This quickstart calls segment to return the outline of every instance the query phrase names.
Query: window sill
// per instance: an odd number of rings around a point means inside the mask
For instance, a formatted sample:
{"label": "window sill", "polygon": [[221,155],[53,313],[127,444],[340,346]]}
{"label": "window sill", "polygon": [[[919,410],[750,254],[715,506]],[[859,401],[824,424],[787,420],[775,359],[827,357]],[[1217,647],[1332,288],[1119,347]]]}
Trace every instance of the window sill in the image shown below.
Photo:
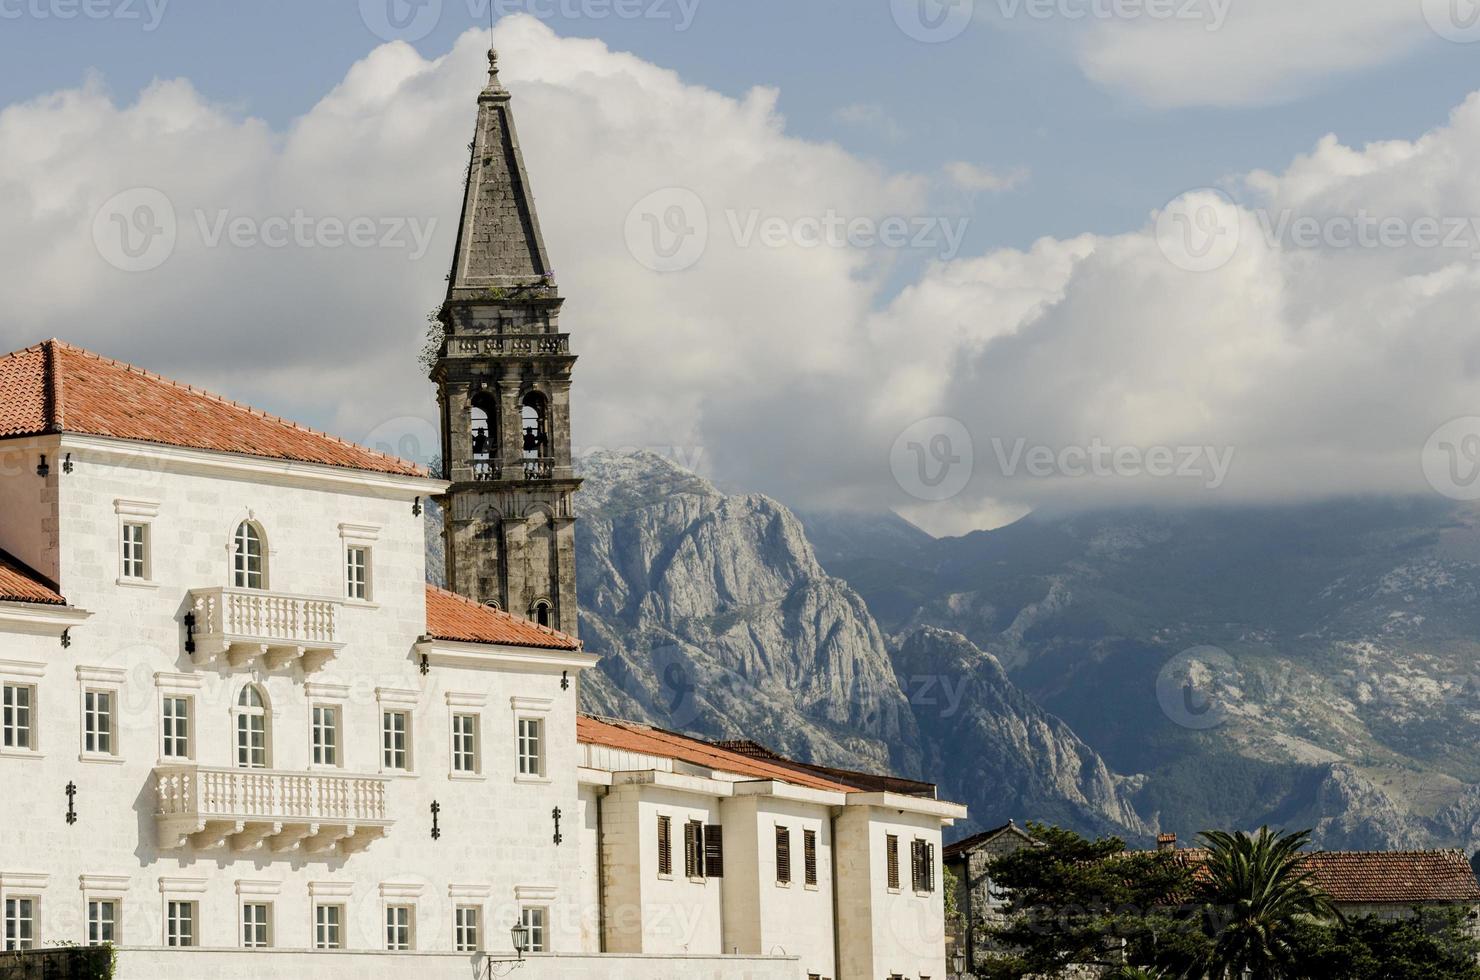
{"label": "window sill", "polygon": [[0,748],[0,757],[20,759],[33,759],[37,760],[44,759],[45,755],[36,751],[24,749],[12,749]]}
{"label": "window sill", "polygon": [[701,876],[688,876],[687,880],[692,884],[704,885],[707,884],[709,879]]}
{"label": "window sill", "polygon": [[793,886],[791,882],[776,881],[775,886],[778,888],[789,889]]}
{"label": "window sill", "polygon": [[161,587],[157,582],[145,579],[117,578],[116,583],[117,586],[127,588],[157,590]]}
{"label": "window sill", "polygon": [[413,771],[391,770],[382,770],[378,775],[393,779],[412,779],[419,778],[419,774]]}
{"label": "window sill", "polygon": [[550,785],[553,781],[550,777],[524,774],[515,775],[514,781],[517,783],[540,785]]}
{"label": "window sill", "polygon": [[354,608],[374,610],[382,607],[379,602],[371,600],[347,599],[342,602],[346,608]]}
{"label": "window sill", "polygon": [[674,879],[673,875],[669,874],[664,874],[660,872],[656,876],[659,880],[666,881],[673,881]]}
{"label": "window sill", "polygon": [[448,775],[449,780],[455,781],[476,782],[487,781],[487,776],[480,773],[453,772]]}
{"label": "window sill", "polygon": [[78,761],[83,763],[113,765],[122,765],[125,761],[122,757],[110,754],[96,753],[87,753],[85,752],[78,755]]}
{"label": "window sill", "polygon": [[809,884],[804,886],[804,889],[809,892],[817,892],[820,890],[819,885],[815,884]]}
{"label": "window sill", "polygon": [[887,888],[886,892],[891,895],[898,895],[902,894],[902,890],[899,888]]}
{"label": "window sill", "polygon": [[162,757],[157,760],[156,767],[188,766],[196,764],[196,760],[192,757]]}

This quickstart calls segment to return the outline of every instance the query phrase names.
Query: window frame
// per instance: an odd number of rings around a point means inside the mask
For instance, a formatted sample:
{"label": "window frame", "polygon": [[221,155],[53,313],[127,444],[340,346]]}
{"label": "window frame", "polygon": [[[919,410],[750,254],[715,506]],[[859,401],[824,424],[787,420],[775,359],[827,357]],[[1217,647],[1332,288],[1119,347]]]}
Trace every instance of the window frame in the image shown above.
{"label": "window frame", "polygon": [[899,854],[899,835],[894,833],[885,833],[886,888],[891,893],[896,894],[901,891],[901,880]]}
{"label": "window frame", "polygon": [[[119,899],[109,896],[88,896],[85,900],[85,934],[84,945],[95,946],[107,944],[119,945],[119,928],[121,903]],[[100,914],[105,906],[112,912],[105,921]],[[105,924],[109,933],[106,937],[100,935]]]}
{"label": "window frame", "polygon": [[[453,948],[455,952],[471,953],[481,951],[483,938],[482,927],[482,906],[458,903],[454,906],[453,927],[454,925]],[[471,934],[471,942],[468,941],[469,930]],[[466,920],[471,919],[471,924]]]}
{"label": "window frame", "polygon": [[[344,950],[344,923],[346,906],[340,902],[322,902],[315,900],[313,904],[313,950],[318,951],[340,951]],[[334,922],[325,921],[328,917],[320,913],[334,912]],[[329,942],[326,934],[331,928],[333,932],[333,942]]]}
{"label": "window frame", "polygon": [[[384,918],[383,949],[388,952],[409,952],[415,950],[416,905],[412,902],[396,901],[384,903]],[[405,941],[402,945],[399,940],[392,941],[392,929],[405,931]],[[392,918],[394,914],[405,912],[405,922],[395,922]]]}
{"label": "window frame", "polygon": [[[311,698],[309,704],[310,740],[310,767],[315,770],[338,770],[344,767],[343,711],[340,704],[317,698]],[[327,720],[321,722],[321,716]]]}
{"label": "window frame", "polygon": [[[410,708],[395,706],[381,708],[381,763],[383,772],[405,774],[413,773],[412,734],[412,713]],[[399,735],[402,743],[398,749],[393,743],[394,738]],[[392,719],[401,719],[399,730],[393,727]]]}
{"label": "window frame", "polygon": [[[40,727],[38,723],[39,679],[44,668],[38,666],[33,674],[28,670],[27,676],[17,676],[8,670],[0,679],[0,755],[23,757],[40,757]],[[25,745],[20,744],[21,732],[25,737]],[[19,720],[24,713],[24,724]],[[19,665],[6,665],[13,669]]]}
{"label": "window frame", "polygon": [[[375,552],[380,530],[380,526],[346,523],[341,523],[338,528],[341,539],[343,593],[347,602],[359,605],[373,606],[376,602]],[[356,596],[352,571],[352,552],[357,550],[364,553],[363,579],[362,586],[363,595]]]}
{"label": "window frame", "polygon": [[[0,914],[3,919],[3,932],[0,936],[5,952],[35,950],[39,939],[37,925],[40,918],[41,895],[26,891],[6,892]],[[22,917],[21,908],[24,903],[26,914]],[[23,923],[27,935],[21,936]]]}
{"label": "window frame", "polygon": [[794,857],[791,847],[791,834],[790,827],[782,825],[775,825],[775,882],[778,887],[790,887],[793,882],[793,863]]}
{"label": "window frame", "polygon": [[[123,728],[121,724],[122,689],[126,678],[126,671],[117,668],[78,666],[75,670],[78,686],[78,715],[79,761],[95,763],[122,763],[122,746]],[[105,721],[105,725],[97,724],[101,720]]]}
{"label": "window frame", "polygon": [[[369,603],[373,601],[372,581],[373,551],[367,544],[351,543],[345,546],[345,591],[346,599],[352,602]],[[360,556],[360,561],[356,561],[356,555]]]}
{"label": "window frame", "polygon": [[[237,523],[231,535],[229,548],[231,580],[234,588],[255,591],[268,591],[270,587],[270,571],[268,539],[263,526],[251,516]],[[256,555],[252,554],[250,549],[255,539]],[[251,567],[254,557],[256,561],[256,568]]]}
{"label": "window frame", "polygon": [[[547,906],[539,905],[522,905],[520,909],[520,922],[526,929],[526,947],[524,952],[532,954],[550,952],[548,929],[549,917],[549,910]],[[538,918],[538,925],[534,922]]]}
{"label": "window frame", "polygon": [[[520,716],[516,721],[516,754],[518,775],[527,779],[547,779],[545,724],[545,718],[533,716]],[[526,751],[532,742],[533,752]],[[530,729],[533,734],[526,734],[526,728]]]}
{"label": "window frame", "polygon": [[[131,882],[128,876],[94,875],[83,874],[79,879],[83,902],[83,944],[89,946],[105,944],[121,945],[123,932],[124,901]],[[94,915],[94,906],[112,905],[111,938],[95,938],[95,928],[101,925],[101,919]]]}
{"label": "window frame", "polygon": [[[515,756],[513,769],[515,782],[547,784],[551,782],[548,751],[549,743],[548,733],[550,726],[546,723],[553,708],[553,699],[514,696],[510,700],[514,721],[513,731]],[[537,728],[534,740],[536,751],[534,755],[527,755],[524,750],[527,744],[527,740],[524,729],[526,724],[535,724]],[[527,771],[528,759],[533,759],[538,771]]]}
{"label": "window frame", "polygon": [[[264,687],[256,683],[250,682],[242,685],[232,703],[231,713],[232,763],[233,768],[251,771],[271,770],[273,763],[272,712],[271,701]],[[261,747],[251,744],[250,736],[244,744],[243,735],[255,735],[250,726],[250,719],[260,719],[262,742]],[[244,752],[251,759],[260,749],[262,764],[242,763]],[[255,693],[258,704],[245,706],[242,702],[249,691]],[[244,719],[248,721],[247,728],[243,726]]]}
{"label": "window frame", "polygon": [[[470,778],[482,775],[481,716],[475,712],[454,710],[450,716],[451,773],[454,778]],[[459,731],[460,722],[470,727],[471,731]]]}
{"label": "window frame", "polygon": [[[377,756],[380,774],[402,777],[414,777],[418,771],[416,758],[417,740],[415,733],[416,718],[420,697],[416,691],[386,688],[377,688],[376,693],[379,716],[377,724]],[[405,715],[403,744],[404,768],[395,767],[390,764],[390,748],[388,744],[388,718],[392,715]]]}
{"label": "window frame", "polygon": [[[273,947],[273,903],[259,899],[244,901],[239,906],[239,941],[241,949],[267,949]],[[260,912],[260,918],[256,915],[249,915],[249,911]],[[260,935],[249,935],[249,929],[256,933],[260,931]]]}
{"label": "window frame", "polygon": [[804,872],[803,881],[804,887],[810,890],[815,890],[819,888],[820,867],[818,841],[820,836],[815,828],[803,828],[803,858]]}
{"label": "window frame", "polygon": [[[157,588],[153,556],[155,539],[154,524],[162,506],[159,502],[116,499],[113,504],[117,520],[117,531],[115,538],[118,547],[117,564],[117,585],[136,588]],[[138,575],[134,573],[134,559],[129,552],[136,543],[140,548]],[[137,542],[130,541],[129,529],[135,527],[141,529],[141,540]]]}
{"label": "window frame", "polygon": [[657,839],[657,874],[660,879],[669,880],[673,879],[672,846],[672,816],[665,814],[659,814],[656,821]]}
{"label": "window frame", "polygon": [[[200,944],[199,929],[199,900],[190,898],[173,898],[167,897],[165,901],[165,913],[164,932],[165,946],[169,948],[198,948]],[[187,929],[182,933],[177,927],[183,923]],[[184,915],[176,914],[183,911]]]}

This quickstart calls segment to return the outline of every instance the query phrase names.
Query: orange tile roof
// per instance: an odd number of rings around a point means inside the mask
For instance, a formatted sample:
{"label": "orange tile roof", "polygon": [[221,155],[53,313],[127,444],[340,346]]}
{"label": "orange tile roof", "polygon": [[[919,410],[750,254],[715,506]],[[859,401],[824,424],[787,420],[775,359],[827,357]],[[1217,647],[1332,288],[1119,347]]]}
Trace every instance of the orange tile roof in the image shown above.
{"label": "orange tile roof", "polygon": [[428,634],[431,638],[449,641],[575,651],[582,649],[580,641],[561,632],[477,603],[448,591],[429,585],[426,589]]}
{"label": "orange tile roof", "polygon": [[53,340],[0,357],[0,438],[64,432],[410,476],[425,476],[427,472],[412,463],[370,450],[141,369]]}
{"label": "orange tile roof", "polygon": [[693,765],[761,780],[773,780],[819,790],[848,793],[859,792],[858,788],[720,748],[709,743],[653,727],[635,723],[601,719],[583,715],[578,718],[578,742],[682,761]]}
{"label": "orange tile roof", "polygon": [[56,590],[54,585],[7,553],[0,551],[0,601],[34,603],[56,605],[65,605],[66,601]]}
{"label": "orange tile roof", "polygon": [[[1351,852],[1317,851],[1302,856],[1302,868],[1311,872],[1313,882],[1339,904],[1391,904],[1414,905],[1457,903],[1480,905],[1480,881],[1465,855],[1458,851],[1391,851]],[[1202,879],[1209,852],[1201,847],[1174,850],[1177,860],[1194,870],[1195,877]]]}
{"label": "orange tile roof", "polygon": [[1398,903],[1407,904],[1450,903],[1480,904],[1480,881],[1463,853],[1456,851],[1429,851],[1425,852],[1314,852],[1303,863],[1313,874],[1315,883],[1340,903]]}

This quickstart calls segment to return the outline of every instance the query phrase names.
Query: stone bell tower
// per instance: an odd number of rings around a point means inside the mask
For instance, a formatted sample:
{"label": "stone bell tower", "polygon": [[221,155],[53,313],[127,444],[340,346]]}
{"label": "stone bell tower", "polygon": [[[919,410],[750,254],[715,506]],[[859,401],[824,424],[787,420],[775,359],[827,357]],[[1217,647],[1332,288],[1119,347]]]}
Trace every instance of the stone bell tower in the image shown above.
{"label": "stone bell tower", "polygon": [[563,301],[549,265],[511,111],[511,96],[499,80],[497,52],[490,51],[489,85],[481,92],[460,226],[446,300],[440,314],[445,336],[431,377],[439,391],[444,477],[454,483],[443,500],[448,588],[468,598],[576,635],[578,630],[573,498],[581,483],[573,475],[570,430],[570,390],[575,357],[558,323]]}

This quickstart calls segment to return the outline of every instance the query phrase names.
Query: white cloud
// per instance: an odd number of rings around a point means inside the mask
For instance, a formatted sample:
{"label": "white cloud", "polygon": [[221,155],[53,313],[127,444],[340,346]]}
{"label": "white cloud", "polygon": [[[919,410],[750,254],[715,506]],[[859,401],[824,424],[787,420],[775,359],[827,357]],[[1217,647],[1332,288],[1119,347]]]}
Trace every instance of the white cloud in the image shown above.
{"label": "white cloud", "polygon": [[[929,265],[916,275],[886,250],[817,246],[791,236],[775,247],[737,242],[729,218],[754,212],[792,229],[829,213],[871,221],[933,215],[928,178],[890,172],[836,147],[789,136],[767,88],[732,99],[590,40],[561,39],[529,17],[501,24],[499,46],[577,353],[576,428],[580,445],[679,447],[719,477],[805,503],[902,507],[914,521],[954,530],[1046,505],[1158,500],[1240,502],[1427,489],[1419,457],[1431,432],[1480,405],[1480,336],[1473,327],[1480,277],[1470,251],[1399,242],[1372,248],[1293,242],[1301,218],[1330,224],[1361,212],[1406,223],[1480,215],[1480,100],[1466,102],[1447,126],[1418,140],[1349,149],[1328,138],[1280,173],[1254,173],[1236,191],[1240,248],[1221,268],[1192,274],[1171,263],[1155,217],[1119,236],[1084,236]],[[352,439],[429,427],[432,392],[415,364],[426,313],[441,297],[487,38],[471,31],[445,59],[429,62],[401,44],[378,48],[286,133],[207,104],[186,82],[160,82],[120,109],[97,83],[0,111],[0,203],[9,234],[0,240],[5,347],[56,334],[334,429]],[[414,262],[402,249],[204,247],[192,214],[224,210],[243,216],[406,217],[438,222],[429,257]],[[92,244],[92,216],[113,193],[141,184],[165,191],[183,220],[176,254],[156,272],[125,274],[104,263]],[[1025,455],[1011,478],[1001,472],[1018,444],[1055,456],[1101,444],[1147,454],[1157,446],[1236,452],[1218,489],[1185,478],[1033,476]],[[709,211],[711,236],[701,260],[683,273],[655,274],[629,255],[624,230],[633,204],[666,186],[692,189]],[[974,435],[975,479],[946,504],[923,505],[896,482],[890,452],[907,426],[935,415],[959,418]],[[1175,212],[1200,234],[1213,198],[1193,197]],[[1265,226],[1285,228],[1283,243],[1265,241]]]}
{"label": "white cloud", "polygon": [[[1080,17],[1049,16],[1041,24],[1028,16],[1035,0],[998,0],[994,6],[1019,13],[1000,22],[1007,27],[1056,26],[1070,44],[1080,68],[1096,83],[1156,107],[1261,105],[1297,97],[1327,78],[1384,64],[1410,52],[1425,42],[1438,44],[1450,0],[1220,0],[1169,0],[1161,3],[1111,0],[1060,0],[1042,8],[1080,13]],[[1083,16],[1082,11],[1125,12],[1118,16]]]}
{"label": "white cloud", "polygon": [[956,161],[947,164],[944,168],[947,176],[958,188],[970,192],[1000,192],[1010,190],[1020,185],[1028,179],[1028,172],[1021,168],[1004,173],[995,172],[964,161]]}
{"label": "white cloud", "polygon": [[833,113],[834,120],[843,124],[874,132],[893,143],[905,138],[905,130],[884,106],[876,103],[856,103],[841,107]]}

